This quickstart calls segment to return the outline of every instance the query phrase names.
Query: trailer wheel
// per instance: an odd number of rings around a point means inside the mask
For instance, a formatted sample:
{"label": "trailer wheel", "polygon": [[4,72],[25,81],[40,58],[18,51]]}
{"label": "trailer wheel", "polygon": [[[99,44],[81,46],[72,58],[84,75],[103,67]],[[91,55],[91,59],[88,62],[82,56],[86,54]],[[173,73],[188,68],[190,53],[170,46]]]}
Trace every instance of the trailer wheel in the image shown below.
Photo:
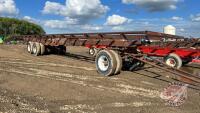
{"label": "trailer wheel", "polygon": [[43,55],[44,55],[45,51],[45,49],[46,49],[44,44],[40,43],[40,54]]}
{"label": "trailer wheel", "polygon": [[173,53],[171,54],[165,58],[165,63],[169,66],[179,69],[182,67],[183,63],[182,59],[176,54]]}
{"label": "trailer wheel", "polygon": [[33,45],[33,53],[35,56],[39,56],[40,54],[41,48],[39,43],[37,42],[36,41]]}
{"label": "trailer wheel", "polygon": [[90,48],[89,51],[89,55],[93,56],[94,57],[97,55],[98,51],[96,48]]}
{"label": "trailer wheel", "polygon": [[96,58],[96,62],[95,60],[96,64],[96,67],[98,72],[102,75],[106,76],[110,76],[114,74],[117,66],[117,62],[113,53],[107,50],[102,50],[97,54]]}
{"label": "trailer wheel", "polygon": [[122,67],[123,61],[122,63],[122,58],[116,51],[112,50],[110,50],[114,55],[117,62],[117,64],[116,69],[114,73],[115,75],[120,73],[121,69],[122,71]]}
{"label": "trailer wheel", "polygon": [[32,52],[33,48],[33,42],[28,42],[27,46],[27,50],[29,54],[30,52],[32,55],[33,50]]}

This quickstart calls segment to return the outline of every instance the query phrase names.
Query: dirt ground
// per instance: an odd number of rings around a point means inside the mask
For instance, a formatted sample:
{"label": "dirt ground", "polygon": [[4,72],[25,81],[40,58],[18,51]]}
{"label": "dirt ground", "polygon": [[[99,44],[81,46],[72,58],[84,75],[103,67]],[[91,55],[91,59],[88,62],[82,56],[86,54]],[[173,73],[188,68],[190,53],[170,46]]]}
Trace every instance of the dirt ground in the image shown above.
{"label": "dirt ground", "polygon": [[[76,56],[69,54],[68,56],[48,55],[36,57],[26,52],[26,46],[22,45],[0,45],[0,113],[200,113],[200,96],[199,91],[191,89],[188,90],[188,98],[182,106],[178,107],[171,107],[165,104],[165,101],[160,98],[160,93],[172,80],[160,75],[170,75],[169,73],[150,67],[134,72],[123,72],[119,75],[111,77],[104,77],[99,75],[96,71],[92,58],[83,55],[87,55],[87,50],[79,47],[73,48],[69,48],[69,52],[81,54]],[[196,67],[188,67],[185,69],[192,70]],[[199,71],[198,66],[196,66],[197,70]]]}

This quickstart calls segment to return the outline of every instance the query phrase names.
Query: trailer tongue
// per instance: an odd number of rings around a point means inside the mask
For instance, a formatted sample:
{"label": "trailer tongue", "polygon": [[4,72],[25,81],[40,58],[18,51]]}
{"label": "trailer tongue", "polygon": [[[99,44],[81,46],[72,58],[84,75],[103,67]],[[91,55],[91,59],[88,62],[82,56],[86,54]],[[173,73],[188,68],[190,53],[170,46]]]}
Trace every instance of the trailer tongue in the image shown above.
{"label": "trailer tongue", "polygon": [[66,51],[67,46],[84,46],[89,48],[89,53],[96,59],[95,61],[97,70],[101,75],[108,76],[119,74],[123,67],[131,71],[144,66],[144,62],[148,64],[163,70],[171,73],[182,78],[186,82],[193,83],[198,86],[200,82],[200,77],[191,74],[184,71],[178,69],[190,62],[200,63],[200,40],[194,39],[189,39],[179,36],[169,35],[157,32],[143,31],[138,32],[129,32],[95,33],[88,33],[66,34],[39,35],[14,36],[12,38],[20,39],[27,42],[27,51],[35,56],[42,55],[46,52],[50,50],[59,51],[63,52]]}

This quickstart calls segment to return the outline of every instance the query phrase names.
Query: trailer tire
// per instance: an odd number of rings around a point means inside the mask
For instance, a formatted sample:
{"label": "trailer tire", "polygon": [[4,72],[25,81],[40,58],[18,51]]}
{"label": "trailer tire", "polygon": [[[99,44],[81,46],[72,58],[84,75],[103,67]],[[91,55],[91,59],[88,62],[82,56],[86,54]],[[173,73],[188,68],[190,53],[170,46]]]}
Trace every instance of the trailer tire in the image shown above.
{"label": "trailer tire", "polygon": [[44,55],[46,49],[44,44],[40,43],[40,50],[41,48],[40,53],[42,55]]}
{"label": "trailer tire", "polygon": [[164,60],[167,65],[175,68],[180,69],[182,67],[183,63],[182,59],[177,55],[178,54],[173,53],[169,55],[164,59]]}
{"label": "trailer tire", "polygon": [[41,51],[41,48],[39,43],[37,42],[36,41],[33,45],[33,53],[35,56],[39,56]]}
{"label": "trailer tire", "polygon": [[33,53],[32,49],[33,51],[33,42],[28,42],[27,47],[27,49],[28,53],[32,54]]}
{"label": "trailer tire", "polygon": [[123,65],[122,58],[116,51],[112,50],[109,51],[112,52],[115,57],[117,64],[116,69],[114,73],[116,75],[120,73],[122,69],[122,63]]}
{"label": "trailer tire", "polygon": [[117,64],[117,62],[113,53],[108,50],[102,50],[97,54],[95,62],[96,63],[96,67],[98,72],[99,73],[104,76],[110,76],[114,75],[114,74],[116,70]]}
{"label": "trailer tire", "polygon": [[89,51],[89,55],[93,56],[94,57],[97,55],[98,51],[98,49],[94,48],[90,48]]}

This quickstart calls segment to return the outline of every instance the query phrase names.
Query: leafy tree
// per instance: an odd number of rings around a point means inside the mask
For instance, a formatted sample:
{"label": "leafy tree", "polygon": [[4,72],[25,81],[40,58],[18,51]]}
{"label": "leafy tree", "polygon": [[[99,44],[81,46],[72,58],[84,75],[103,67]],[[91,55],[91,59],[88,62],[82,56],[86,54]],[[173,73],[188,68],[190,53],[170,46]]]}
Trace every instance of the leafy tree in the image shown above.
{"label": "leafy tree", "polygon": [[40,35],[45,34],[45,32],[42,27],[34,23],[29,22],[24,20],[14,19],[16,18],[10,18],[0,17],[0,35],[4,36],[8,37],[6,36],[15,35]]}

